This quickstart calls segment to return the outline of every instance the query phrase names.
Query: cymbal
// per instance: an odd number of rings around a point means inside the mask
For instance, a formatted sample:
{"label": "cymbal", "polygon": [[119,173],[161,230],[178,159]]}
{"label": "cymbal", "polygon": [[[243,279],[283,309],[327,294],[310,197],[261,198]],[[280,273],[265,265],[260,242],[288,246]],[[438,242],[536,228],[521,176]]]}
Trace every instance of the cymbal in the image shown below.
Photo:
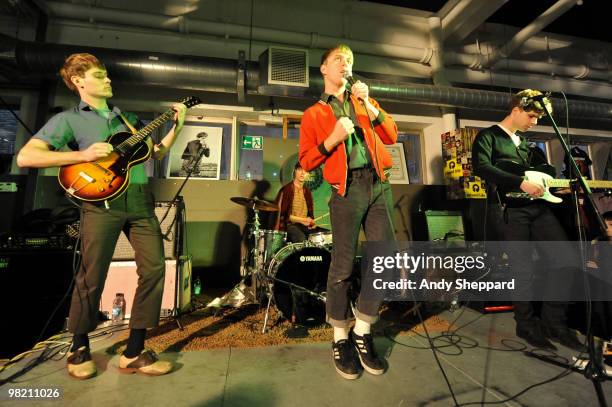
{"label": "cymbal", "polygon": [[272,212],[278,211],[278,206],[274,203],[256,198],[232,197],[231,196],[230,200],[240,205],[253,209]]}

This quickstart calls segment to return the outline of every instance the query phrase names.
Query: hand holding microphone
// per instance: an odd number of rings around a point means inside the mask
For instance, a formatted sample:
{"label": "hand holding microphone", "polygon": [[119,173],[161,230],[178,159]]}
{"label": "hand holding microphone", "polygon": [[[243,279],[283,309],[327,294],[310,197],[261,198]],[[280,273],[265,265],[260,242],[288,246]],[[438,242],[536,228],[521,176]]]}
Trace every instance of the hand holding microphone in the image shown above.
{"label": "hand holding microphone", "polygon": [[352,75],[352,71],[346,71],[345,74],[345,78],[351,86],[351,93],[359,99],[367,103],[369,94],[369,89],[367,85],[359,80],[355,80]]}

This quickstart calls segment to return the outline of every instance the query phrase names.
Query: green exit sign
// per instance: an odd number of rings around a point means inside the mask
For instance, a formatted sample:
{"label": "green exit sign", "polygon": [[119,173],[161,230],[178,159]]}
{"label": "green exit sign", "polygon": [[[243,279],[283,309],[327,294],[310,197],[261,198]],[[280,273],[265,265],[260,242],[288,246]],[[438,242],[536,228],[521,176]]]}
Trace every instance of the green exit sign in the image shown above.
{"label": "green exit sign", "polygon": [[255,150],[261,150],[263,147],[263,137],[261,136],[255,136],[245,135],[242,139],[242,149]]}

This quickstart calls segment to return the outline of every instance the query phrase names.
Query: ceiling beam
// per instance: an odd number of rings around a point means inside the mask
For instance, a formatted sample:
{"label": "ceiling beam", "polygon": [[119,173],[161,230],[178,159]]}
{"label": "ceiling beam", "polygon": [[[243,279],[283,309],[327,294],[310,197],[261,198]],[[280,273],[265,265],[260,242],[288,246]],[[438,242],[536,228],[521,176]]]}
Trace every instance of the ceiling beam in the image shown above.
{"label": "ceiling beam", "polygon": [[462,41],[481,25],[502,6],[509,0],[449,0],[445,5],[438,13],[442,21],[443,38],[445,42],[459,43]]}

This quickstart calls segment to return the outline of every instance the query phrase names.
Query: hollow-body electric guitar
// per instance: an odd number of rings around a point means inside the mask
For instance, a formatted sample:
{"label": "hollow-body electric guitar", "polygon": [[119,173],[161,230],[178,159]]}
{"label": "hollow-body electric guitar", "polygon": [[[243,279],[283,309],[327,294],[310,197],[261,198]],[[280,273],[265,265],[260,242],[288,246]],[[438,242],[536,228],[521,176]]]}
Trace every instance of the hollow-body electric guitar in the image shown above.
{"label": "hollow-body electric guitar", "polygon": [[[496,167],[514,174],[524,176],[524,179],[544,187],[544,193],[541,197],[535,198],[524,192],[520,191],[509,191],[505,193],[506,198],[523,199],[541,199],[553,203],[559,203],[564,201],[550,192],[549,188],[568,188],[573,180],[565,179],[555,179],[550,175],[541,171],[537,171],[538,167],[531,169],[525,171],[525,167],[517,163],[509,161],[497,163]],[[587,180],[587,184],[590,188],[599,189],[605,189],[612,188],[612,181],[598,180]]]}
{"label": "hollow-body electric guitar", "polygon": [[[117,132],[109,137],[106,142],[113,146],[113,151],[106,157],[94,161],[62,166],[58,174],[58,180],[61,187],[70,195],[80,200],[92,202],[109,201],[116,198],[123,193],[129,184],[129,171],[131,167],[148,159],[151,154],[151,148],[147,141],[150,134],[164,123],[173,118],[175,114],[174,109],[169,109],[135,134],[125,131]],[[198,97],[189,97],[179,101],[188,108],[201,103]]]}

